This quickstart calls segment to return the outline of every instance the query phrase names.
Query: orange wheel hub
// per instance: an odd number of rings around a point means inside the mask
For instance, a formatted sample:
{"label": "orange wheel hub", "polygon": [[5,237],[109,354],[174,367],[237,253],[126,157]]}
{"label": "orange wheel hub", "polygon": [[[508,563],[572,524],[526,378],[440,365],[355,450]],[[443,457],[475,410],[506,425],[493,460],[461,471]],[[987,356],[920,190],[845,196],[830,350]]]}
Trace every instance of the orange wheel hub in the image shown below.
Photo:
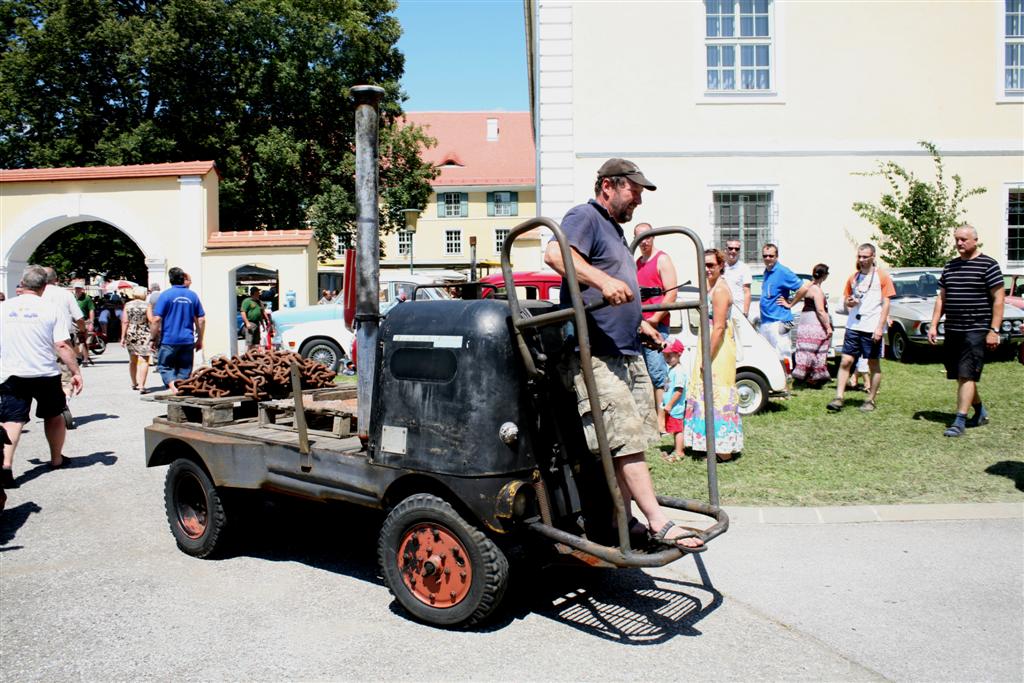
{"label": "orange wheel hub", "polygon": [[453,607],[465,599],[469,592],[472,581],[472,569],[468,553],[456,535],[444,527],[437,524],[418,524],[406,531],[399,545],[397,561],[404,583],[410,593],[423,603],[441,609]]}

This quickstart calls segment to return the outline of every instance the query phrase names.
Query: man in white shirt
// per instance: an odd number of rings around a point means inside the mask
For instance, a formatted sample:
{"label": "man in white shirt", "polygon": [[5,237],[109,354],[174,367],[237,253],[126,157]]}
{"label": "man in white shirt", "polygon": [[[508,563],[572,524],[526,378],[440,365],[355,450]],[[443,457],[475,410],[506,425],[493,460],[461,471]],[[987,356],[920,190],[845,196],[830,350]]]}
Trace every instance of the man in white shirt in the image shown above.
{"label": "man in white shirt", "polygon": [[45,269],[39,266],[29,266],[23,273],[21,285],[22,294],[0,304],[0,423],[12,443],[4,445],[3,467],[0,471],[0,484],[4,488],[16,488],[12,468],[14,455],[23,427],[29,420],[31,401],[36,400],[36,416],[43,419],[45,435],[49,445],[52,469],[66,466],[71,460],[61,453],[67,432],[62,412],[66,409],[66,398],[61,386],[60,373],[56,359],[58,355],[71,371],[71,388],[75,394],[80,393],[84,385],[74,350],[68,342],[69,325],[67,316],[41,297],[48,279]]}
{"label": "man in white shirt", "polygon": [[85,325],[84,316],[74,296],[69,290],[57,286],[57,272],[51,267],[45,267],[47,283],[42,295],[42,299],[55,305],[61,313],[66,313],[69,319],[68,323],[69,337],[73,344],[76,334],[85,335]]}
{"label": "man in white shirt", "polygon": [[732,293],[734,305],[740,309],[745,317],[748,316],[751,302],[751,290],[752,276],[749,266],[740,259],[742,247],[739,240],[727,240],[725,249],[726,265],[723,275]]}

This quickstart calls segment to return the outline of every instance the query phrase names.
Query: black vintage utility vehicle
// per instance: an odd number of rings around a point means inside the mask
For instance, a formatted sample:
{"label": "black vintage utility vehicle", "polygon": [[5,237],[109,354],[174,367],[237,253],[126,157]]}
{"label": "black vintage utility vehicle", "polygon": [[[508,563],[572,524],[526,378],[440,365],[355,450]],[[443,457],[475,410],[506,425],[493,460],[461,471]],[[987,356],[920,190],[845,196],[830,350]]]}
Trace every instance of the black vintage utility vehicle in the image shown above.
{"label": "black vintage utility vehicle", "polygon": [[[233,489],[265,490],[325,501],[342,501],[389,511],[379,535],[378,558],[389,589],[411,616],[444,626],[468,625],[487,617],[500,603],[510,572],[505,550],[520,541],[547,550],[548,557],[615,567],[661,567],[684,556],[680,548],[646,542],[632,547],[625,508],[616,482],[592,374],[586,373],[601,451],[598,459],[586,447],[574,393],[563,383],[561,370],[572,353],[590,359],[584,312],[566,241],[556,222],[532,218],[513,229],[502,251],[502,266],[510,299],[460,299],[406,302],[392,309],[382,320],[376,311],[376,89],[357,90],[357,151],[357,186],[367,188],[360,197],[357,302],[359,382],[357,434],[347,437],[281,430],[250,417],[213,427],[159,417],[146,430],[147,466],[169,465],[165,490],[168,519],[180,549],[201,558],[220,552],[235,523],[231,504]],[[574,306],[564,311],[545,301],[517,301],[509,261],[510,245],[517,236],[540,225],[551,230],[560,241]],[[662,506],[699,513],[714,521],[698,534],[706,543],[727,529],[728,519],[718,506],[712,433],[708,433],[709,502],[658,497]],[[699,262],[703,256],[699,238],[687,228],[659,228],[653,234],[682,233],[693,239]],[[701,335],[709,348],[704,285],[696,306],[704,313]]]}

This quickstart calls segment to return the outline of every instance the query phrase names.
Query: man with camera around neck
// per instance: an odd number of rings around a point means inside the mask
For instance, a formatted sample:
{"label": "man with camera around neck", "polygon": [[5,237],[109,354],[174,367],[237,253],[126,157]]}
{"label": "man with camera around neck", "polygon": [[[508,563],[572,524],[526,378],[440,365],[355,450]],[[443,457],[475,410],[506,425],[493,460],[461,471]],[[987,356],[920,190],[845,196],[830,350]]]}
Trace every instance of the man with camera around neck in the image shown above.
{"label": "man with camera around neck", "polygon": [[891,299],[896,293],[891,277],[885,272],[878,269],[875,263],[875,246],[867,242],[857,248],[857,271],[847,279],[844,289],[844,303],[848,313],[842,356],[837,376],[837,396],[827,405],[828,411],[837,412],[843,408],[844,394],[850,374],[858,359],[862,357],[867,359],[869,369],[868,396],[859,409],[864,412],[873,411],[881,380],[881,369],[880,362],[883,338],[887,323]]}

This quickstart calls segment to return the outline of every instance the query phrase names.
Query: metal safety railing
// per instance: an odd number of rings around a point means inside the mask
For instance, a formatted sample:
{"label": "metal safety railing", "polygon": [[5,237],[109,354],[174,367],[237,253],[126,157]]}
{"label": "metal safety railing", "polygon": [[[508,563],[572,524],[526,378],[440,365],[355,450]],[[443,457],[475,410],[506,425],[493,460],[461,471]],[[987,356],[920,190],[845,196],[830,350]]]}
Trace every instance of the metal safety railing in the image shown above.
{"label": "metal safety railing", "polygon": [[[523,333],[527,329],[573,321],[583,380],[587,389],[601,464],[613,504],[620,541],[618,548],[602,545],[542,522],[531,523],[531,529],[550,539],[594,556],[617,566],[660,566],[681,557],[684,552],[681,548],[669,548],[657,553],[637,553],[631,548],[628,530],[628,515],[618,484],[593,371],[586,314],[610,304],[604,301],[584,305],[570,245],[558,224],[549,218],[530,218],[512,229],[501,249],[501,267],[511,313],[514,342],[529,377],[535,378],[544,373],[537,366]],[[550,230],[558,244],[571,304],[569,308],[524,317],[516,291],[511,265],[511,246],[516,238],[535,228]],[[705,406],[714,406],[711,372],[710,334],[706,280],[703,276],[703,243],[692,229],[684,227],[662,227],[639,234],[630,246],[631,254],[642,239],[667,234],[683,234],[693,242],[696,251],[699,297],[696,302],[679,302],[643,306],[644,311],[696,309],[700,312],[701,360]],[[665,507],[697,513],[715,519],[715,525],[694,534],[706,543],[727,530],[729,517],[719,507],[714,427],[714,419],[707,419],[706,429],[709,502],[657,496],[659,504]]]}

